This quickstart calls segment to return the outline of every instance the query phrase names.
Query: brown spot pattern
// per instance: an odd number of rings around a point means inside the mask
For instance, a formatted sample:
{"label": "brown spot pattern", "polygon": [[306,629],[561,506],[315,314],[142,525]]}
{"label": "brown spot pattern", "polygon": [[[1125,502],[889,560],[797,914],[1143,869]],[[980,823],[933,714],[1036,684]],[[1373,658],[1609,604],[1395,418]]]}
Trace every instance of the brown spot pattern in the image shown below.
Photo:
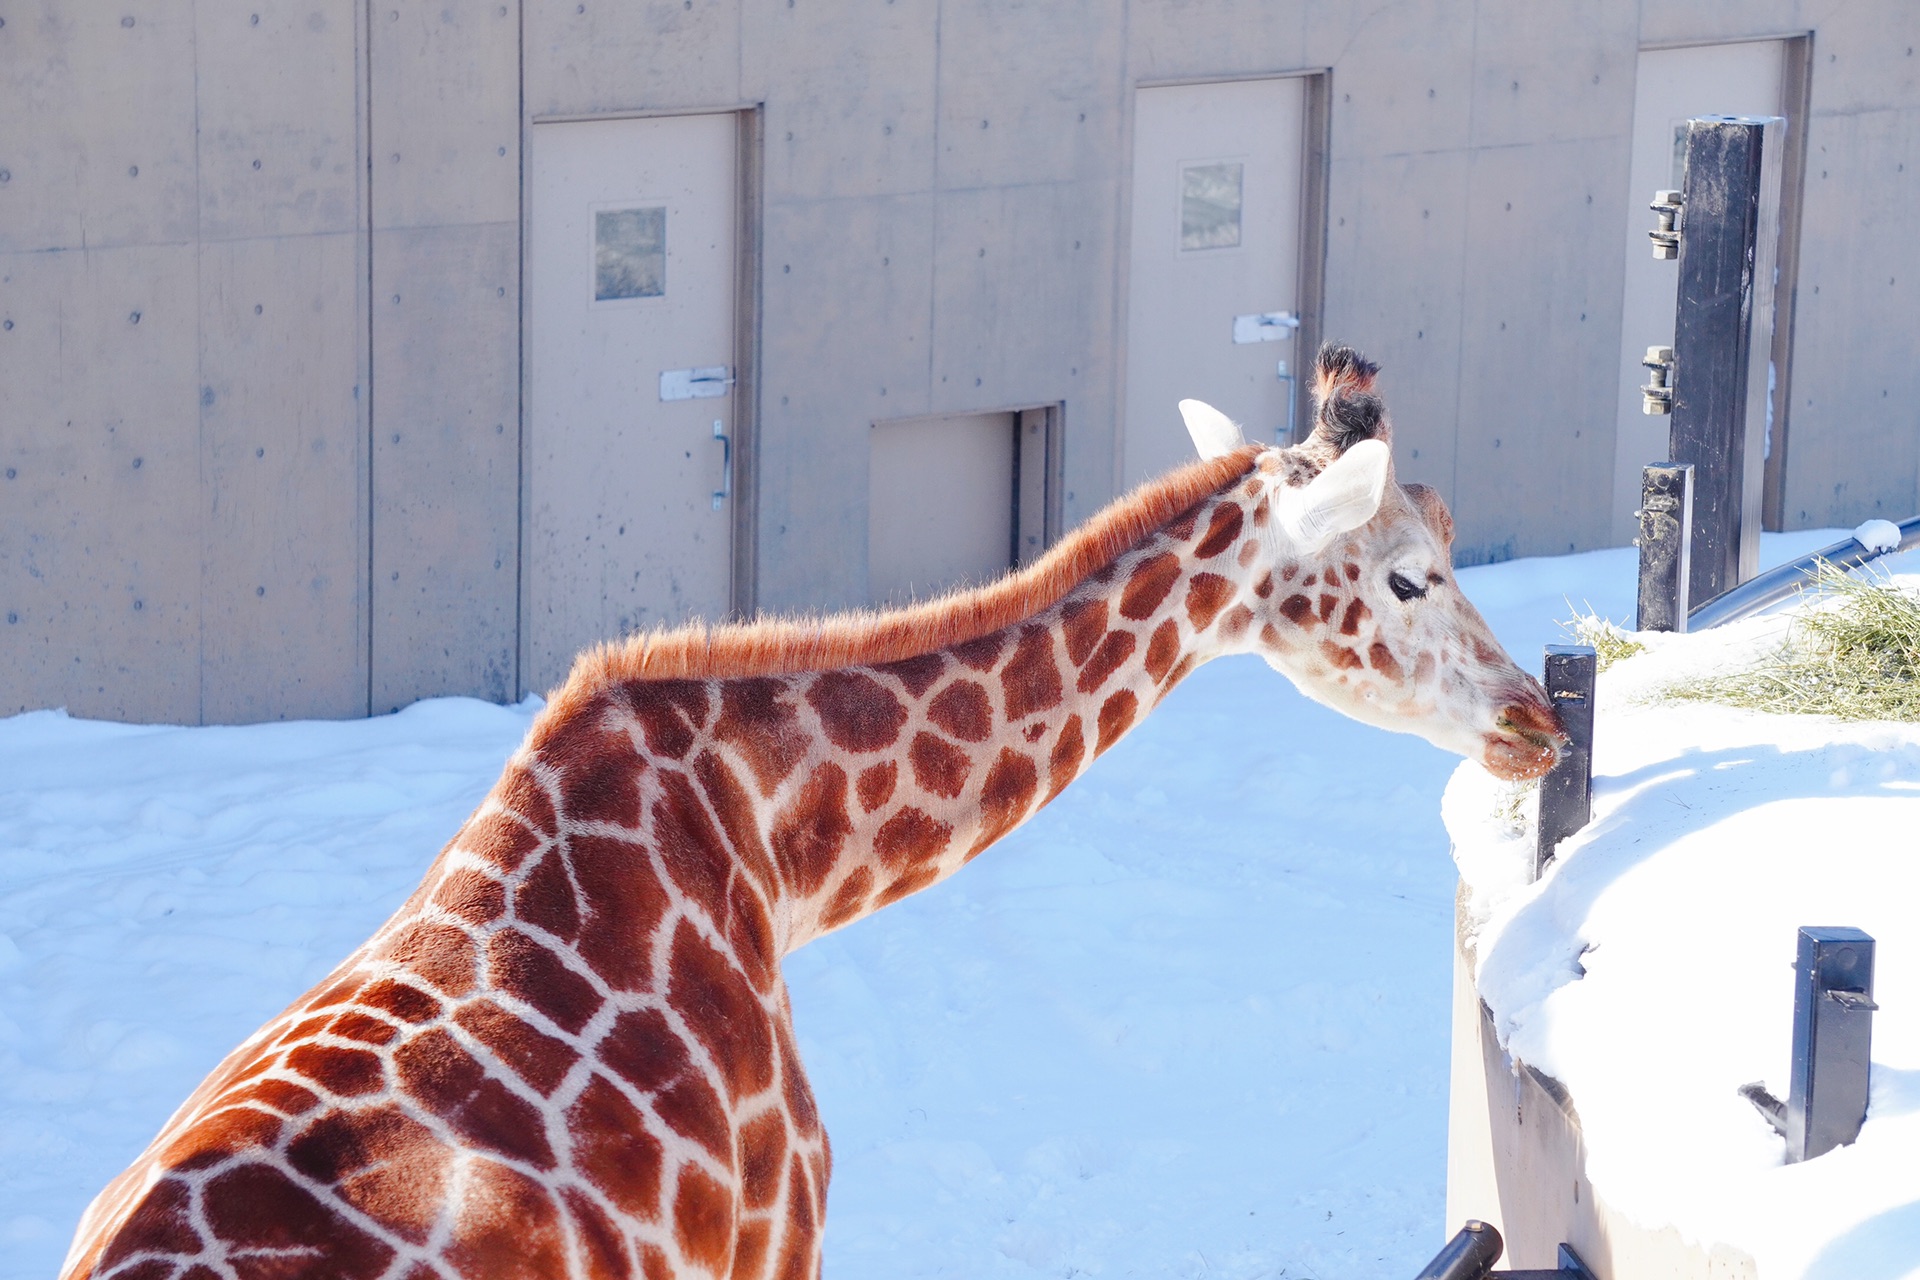
{"label": "brown spot pattern", "polygon": [[916,735],[909,750],[909,760],[916,782],[929,793],[948,799],[959,797],[971,768],[971,758],[959,748],[931,734],[921,733]]}
{"label": "brown spot pattern", "polygon": [[1072,601],[1064,607],[1062,614],[1062,636],[1069,659],[1077,666],[1084,664],[1107,630],[1108,606],[1105,598],[1096,598]]}
{"label": "brown spot pattern", "polygon": [[896,762],[887,760],[863,770],[856,779],[856,794],[863,812],[871,813],[886,803],[893,793],[897,782],[898,766]]}
{"label": "brown spot pattern", "polygon": [[951,652],[958,661],[977,671],[989,671],[996,665],[1004,644],[1003,634],[994,632],[954,646]]}
{"label": "brown spot pattern", "polygon": [[822,928],[829,930],[839,927],[860,915],[872,888],[873,877],[870,868],[860,867],[854,870],[838,887],[822,911],[821,920]]}
{"label": "brown spot pattern", "polygon": [[1311,601],[1305,595],[1295,594],[1286,598],[1279,607],[1282,614],[1294,625],[1304,627],[1312,625],[1314,621]]}
{"label": "brown spot pattern", "polygon": [[1179,559],[1170,552],[1153,556],[1140,563],[1134,570],[1121,594],[1119,610],[1123,617],[1136,621],[1145,621],[1157,610],[1182,573]]}
{"label": "brown spot pattern", "polygon": [[663,1156],[662,1143],[649,1132],[643,1117],[609,1080],[596,1074],[567,1113],[568,1130],[574,1137],[574,1166],[622,1212],[651,1219],[656,1210],[661,1183]]}
{"label": "brown spot pattern", "polygon": [[982,826],[980,835],[969,853],[970,858],[997,840],[1024,818],[1034,798],[1038,783],[1038,770],[1032,759],[1009,748],[1003,748],[990,768],[983,783],[981,795]]}
{"label": "brown spot pattern", "polygon": [[1081,717],[1075,715],[1068,718],[1049,756],[1049,785],[1047,801],[1057,796],[1078,773],[1085,755],[1084,733]]}
{"label": "brown spot pattern", "polygon": [[649,936],[668,910],[667,890],[645,860],[635,859],[631,847],[621,842],[576,836],[572,838],[573,872],[589,904],[596,927],[586,930],[576,947],[581,958],[612,988],[635,991],[651,984],[650,950],[632,945],[633,938]]}
{"label": "brown spot pattern", "polygon": [[820,718],[823,730],[834,745],[850,751],[863,753],[879,750],[895,742],[907,718],[907,710],[889,689],[871,676],[856,672],[829,672],[819,676],[805,696]]}
{"label": "brown spot pattern", "polygon": [[455,1017],[455,1021],[496,1057],[542,1094],[550,1096],[581,1056],[571,1046],[538,1030],[522,1019],[490,1001],[476,1001],[463,1006]]}
{"label": "brown spot pattern", "polygon": [[1144,664],[1149,677],[1157,683],[1164,677],[1178,656],[1180,649],[1178,626],[1174,619],[1169,618],[1162,621],[1151,636]]}
{"label": "brown spot pattern", "polygon": [[667,998],[709,1050],[721,1070],[726,1087],[735,1099],[765,1089],[772,1081],[772,1043],[767,1016],[744,977],[687,922],[681,922],[674,935]]}
{"label": "brown spot pattern", "polygon": [[1058,705],[1063,693],[1060,673],[1054,654],[1054,641],[1051,631],[1044,626],[1034,625],[1023,628],[1014,652],[1000,674],[1006,718],[1014,723]]}
{"label": "brown spot pattern", "polygon": [[1363,666],[1363,660],[1355,650],[1335,643],[1329,640],[1323,640],[1320,646],[1322,654],[1329,663],[1337,669],[1346,670],[1357,670]]}
{"label": "brown spot pattern", "polygon": [[878,666],[876,670],[893,675],[901,681],[910,696],[918,698],[937,681],[946,669],[946,659],[937,652],[908,658]]}
{"label": "brown spot pattern", "polygon": [[1370,616],[1370,611],[1362,600],[1355,598],[1348,605],[1343,615],[1339,630],[1344,635],[1352,636],[1357,635],[1360,627]]}
{"label": "brown spot pattern", "polygon": [[482,1064],[445,1030],[433,1029],[422,1033],[394,1052],[394,1066],[402,1089],[449,1125],[471,1146],[499,1152],[541,1169],[553,1168],[555,1162],[538,1113],[526,1102],[488,1074]]}
{"label": "brown spot pattern", "polygon": [[847,774],[839,765],[827,761],[813,771],[792,804],[776,819],[769,842],[777,864],[795,892],[808,896],[820,887],[853,829],[847,811]]}
{"label": "brown spot pattern", "polygon": [[1231,598],[1233,591],[1231,582],[1221,575],[1203,572],[1195,575],[1189,582],[1185,603],[1190,624],[1196,632],[1205,629],[1214,619]]}
{"label": "brown spot pattern", "polygon": [[1137,643],[1133,632],[1121,630],[1109,633],[1092,658],[1082,669],[1075,685],[1079,692],[1090,693],[1101,687],[1133,653]]}
{"label": "brown spot pattern", "polygon": [[876,900],[876,908],[886,906],[929,886],[938,878],[939,869],[937,865],[923,863],[884,888]]}
{"label": "brown spot pattern", "polygon": [[989,736],[993,721],[991,700],[985,687],[973,680],[958,680],[946,687],[928,705],[928,718],[937,727],[952,737],[965,742],[982,742]]}
{"label": "brown spot pattern", "polygon": [[768,678],[747,678],[725,682],[721,695],[721,714],[714,727],[714,738],[738,751],[753,775],[763,795],[769,795],[791,773],[808,751],[808,737],[800,728],[798,711],[785,696],[787,687],[780,681]]}
{"label": "brown spot pattern", "polygon": [[1376,641],[1369,647],[1368,657],[1373,668],[1392,681],[1401,680],[1404,670],[1386,643]]}
{"label": "brown spot pattern", "polygon": [[880,828],[874,837],[874,849],[883,864],[891,868],[903,863],[916,862],[939,857],[945,850],[953,830],[950,824],[938,821],[918,808],[906,807],[888,819]]}
{"label": "brown spot pattern", "polygon": [[1121,690],[1106,700],[1100,709],[1097,722],[1098,734],[1095,749],[1095,756],[1103,753],[1131,727],[1137,712],[1138,701],[1136,695],[1128,690]]}
{"label": "brown spot pattern", "polygon": [[1230,502],[1223,502],[1215,510],[1210,520],[1206,534],[1194,549],[1194,558],[1204,560],[1222,553],[1239,537],[1243,526],[1244,515],[1240,505]]}

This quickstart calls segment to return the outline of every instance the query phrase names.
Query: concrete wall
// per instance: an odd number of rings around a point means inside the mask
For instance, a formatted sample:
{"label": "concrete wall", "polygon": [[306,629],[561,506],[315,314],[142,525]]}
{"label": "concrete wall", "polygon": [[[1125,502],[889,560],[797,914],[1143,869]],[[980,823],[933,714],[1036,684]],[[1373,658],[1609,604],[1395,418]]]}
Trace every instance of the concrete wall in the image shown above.
{"label": "concrete wall", "polygon": [[1895,0],[1850,5],[1810,0],[1411,0],[1386,8],[1344,0],[451,0],[261,6],[253,0],[26,0],[0,33],[0,424],[0,711],[66,704],[77,714],[188,721],[366,714],[436,693],[519,694],[523,149],[531,119],[624,111],[760,108],[757,422],[751,599],[764,608],[832,607],[864,601],[866,431],[875,419],[1063,404],[1064,519],[1077,522],[1111,497],[1126,343],[1124,259],[1133,91],[1142,83],[1330,69],[1324,333],[1361,345],[1385,364],[1404,478],[1436,484],[1455,506],[1463,563],[1601,545],[1607,536],[1622,262],[1617,226],[1627,171],[1636,53],[1642,46],[1812,32],[1813,64],[1785,515],[1789,525],[1843,523],[1920,509],[1920,367],[1905,356],[1920,268],[1920,203],[1907,170],[1920,120],[1920,8]]}
{"label": "concrete wall", "polygon": [[1599,1280],[1757,1280],[1758,1268],[1749,1254],[1721,1242],[1704,1249],[1669,1226],[1656,1231],[1634,1223],[1597,1194],[1586,1174],[1584,1138],[1574,1101],[1557,1082],[1510,1058],[1502,1050],[1466,959],[1456,950],[1454,969],[1445,1236],[1449,1237],[1472,1218],[1493,1224],[1506,1243],[1501,1269],[1552,1270],[1560,1243],[1570,1244]]}
{"label": "concrete wall", "polygon": [[0,609],[0,710],[66,704],[77,714],[186,722],[365,713],[367,668],[366,237],[360,8],[335,1],[282,12],[262,5],[174,3],[9,5],[0,34],[0,314]]}

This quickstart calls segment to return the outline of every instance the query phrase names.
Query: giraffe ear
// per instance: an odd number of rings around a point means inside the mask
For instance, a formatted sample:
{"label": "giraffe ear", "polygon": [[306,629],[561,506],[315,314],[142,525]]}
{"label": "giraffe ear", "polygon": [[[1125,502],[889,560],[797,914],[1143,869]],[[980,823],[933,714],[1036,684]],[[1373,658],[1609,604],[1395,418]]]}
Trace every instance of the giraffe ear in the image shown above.
{"label": "giraffe ear", "polygon": [[1316,552],[1338,535],[1359,527],[1372,518],[1380,506],[1390,468],[1390,449],[1379,440],[1365,440],[1350,446],[1306,485],[1299,488],[1278,488],[1275,509],[1281,527],[1300,552]]}
{"label": "giraffe ear", "polygon": [[1240,426],[1206,403],[1192,399],[1184,399],[1179,402],[1179,408],[1188,431],[1201,458],[1210,459],[1225,455],[1243,446],[1245,442]]}

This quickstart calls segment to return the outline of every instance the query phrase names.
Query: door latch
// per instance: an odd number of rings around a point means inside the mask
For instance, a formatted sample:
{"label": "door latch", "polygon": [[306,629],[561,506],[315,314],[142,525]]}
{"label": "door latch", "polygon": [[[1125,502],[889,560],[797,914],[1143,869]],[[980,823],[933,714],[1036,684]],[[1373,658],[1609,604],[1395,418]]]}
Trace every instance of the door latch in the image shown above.
{"label": "door latch", "polygon": [[702,398],[723,397],[735,380],[728,365],[696,368],[661,371],[659,382],[659,397],[662,402]]}
{"label": "door latch", "polygon": [[1286,310],[1235,316],[1233,322],[1232,339],[1235,344],[1247,344],[1259,342],[1284,340],[1290,338],[1301,323],[1298,317]]}

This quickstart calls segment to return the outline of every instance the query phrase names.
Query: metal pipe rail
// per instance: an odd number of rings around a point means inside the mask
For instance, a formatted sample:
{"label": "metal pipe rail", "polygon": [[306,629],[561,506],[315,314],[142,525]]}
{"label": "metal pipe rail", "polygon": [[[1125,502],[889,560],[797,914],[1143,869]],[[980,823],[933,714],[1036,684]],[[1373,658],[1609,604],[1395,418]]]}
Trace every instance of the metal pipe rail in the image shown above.
{"label": "metal pipe rail", "polygon": [[1419,1273],[1414,1280],[1595,1280],[1593,1273],[1569,1244],[1559,1244],[1557,1268],[1497,1271],[1491,1270],[1504,1251],[1504,1241],[1499,1231],[1489,1223],[1470,1219]]}
{"label": "metal pipe rail", "polygon": [[1843,570],[1852,570],[1884,556],[1920,548],[1920,515],[1899,524],[1900,544],[1892,550],[1871,550],[1852,537],[1765,572],[1688,611],[1688,630],[1700,630],[1750,617],[1790,597],[1802,588],[1818,561],[1825,561]]}

